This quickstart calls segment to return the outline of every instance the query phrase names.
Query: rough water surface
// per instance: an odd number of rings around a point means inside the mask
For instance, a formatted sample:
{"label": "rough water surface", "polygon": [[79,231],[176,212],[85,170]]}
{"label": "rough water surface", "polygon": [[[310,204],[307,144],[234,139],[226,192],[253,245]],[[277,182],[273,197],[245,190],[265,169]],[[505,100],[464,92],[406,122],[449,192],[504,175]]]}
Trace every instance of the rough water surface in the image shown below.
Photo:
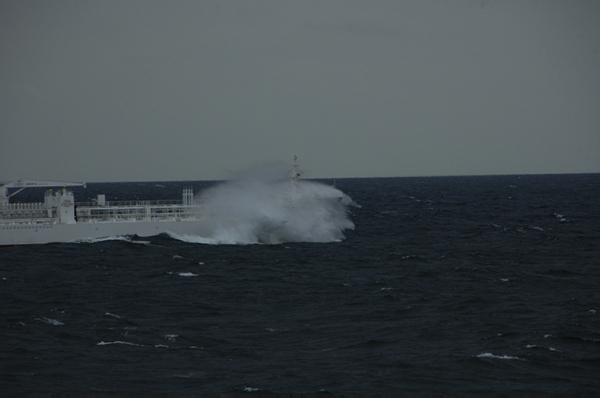
{"label": "rough water surface", "polygon": [[[362,207],[349,207],[354,229],[345,229],[344,238],[325,243],[235,244],[184,241],[165,235],[148,238],[128,237],[72,243],[0,248],[0,289],[2,326],[0,388],[4,393],[207,393],[236,395],[282,393],[310,394],[395,393],[598,393],[600,385],[600,174],[357,179],[336,180],[337,186]],[[74,190],[77,198],[106,192],[108,200],[178,198],[183,187],[193,185],[196,192],[213,184],[198,182],[155,182],[151,183],[88,184],[87,190]],[[38,201],[37,192],[20,194],[20,200]]]}

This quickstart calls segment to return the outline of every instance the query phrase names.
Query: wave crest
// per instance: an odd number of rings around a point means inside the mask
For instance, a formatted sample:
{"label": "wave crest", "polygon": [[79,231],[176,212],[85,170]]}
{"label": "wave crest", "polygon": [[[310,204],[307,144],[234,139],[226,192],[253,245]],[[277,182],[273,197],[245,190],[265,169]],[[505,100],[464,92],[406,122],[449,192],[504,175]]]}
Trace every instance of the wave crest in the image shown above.
{"label": "wave crest", "polygon": [[267,167],[263,166],[246,171],[236,178],[199,193],[196,197],[197,202],[202,203],[202,216],[210,225],[212,236],[196,237],[172,234],[172,236],[185,241],[213,244],[278,244],[288,242],[328,242],[339,241],[345,238],[343,231],[355,227],[348,214],[348,205],[356,205],[351,198],[339,190],[321,183],[306,180],[296,181],[286,178],[275,179],[276,173],[271,165]]}

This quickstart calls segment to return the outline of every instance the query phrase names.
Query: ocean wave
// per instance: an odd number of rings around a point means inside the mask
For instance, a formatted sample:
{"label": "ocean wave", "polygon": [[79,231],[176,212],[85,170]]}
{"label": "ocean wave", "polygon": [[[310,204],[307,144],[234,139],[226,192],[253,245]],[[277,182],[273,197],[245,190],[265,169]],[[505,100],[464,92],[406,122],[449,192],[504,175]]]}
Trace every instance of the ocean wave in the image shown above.
{"label": "ocean wave", "polygon": [[64,323],[55,319],[47,318],[48,317],[44,317],[40,318],[35,318],[35,319],[54,326],[59,326],[64,325]]}
{"label": "ocean wave", "polygon": [[518,357],[503,355],[500,356],[489,353],[483,353],[476,356],[478,358],[482,358],[499,359],[512,360],[516,360],[525,361],[525,359]]}
{"label": "ocean wave", "polygon": [[192,277],[199,276],[199,274],[195,274],[190,272],[180,272],[176,274],[183,277]]}
{"label": "ocean wave", "polygon": [[144,241],[132,240],[133,236],[129,235],[116,235],[100,238],[83,238],[74,240],[69,243],[96,243],[110,241],[121,241],[129,243],[146,245],[150,245],[150,241]]}
{"label": "ocean wave", "polygon": [[122,341],[116,341],[108,342],[102,341],[96,344],[100,346],[107,345],[122,345],[139,346],[143,346],[140,344],[133,343]]}
{"label": "ocean wave", "polygon": [[168,236],[185,242],[215,245],[274,244],[292,242],[339,242],[345,238],[344,231],[355,227],[349,217],[348,206],[359,206],[347,195],[335,188],[318,182],[304,181],[292,182],[273,179],[269,173],[249,172],[241,178],[219,184],[197,195],[196,200],[203,204],[200,214],[206,233],[196,235],[167,232]]}

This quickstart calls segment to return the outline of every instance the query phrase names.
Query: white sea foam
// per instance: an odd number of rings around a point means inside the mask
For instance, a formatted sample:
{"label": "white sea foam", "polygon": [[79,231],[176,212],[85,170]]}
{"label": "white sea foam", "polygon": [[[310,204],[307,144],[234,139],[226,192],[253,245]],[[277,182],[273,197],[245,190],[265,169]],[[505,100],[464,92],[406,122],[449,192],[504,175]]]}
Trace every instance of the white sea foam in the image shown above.
{"label": "white sea foam", "polygon": [[[535,345],[528,345],[525,347],[529,349],[536,348],[544,349],[546,348],[541,346]],[[551,351],[555,351],[560,352],[560,351],[553,347],[548,347],[547,349]]]}
{"label": "white sea foam", "polygon": [[175,342],[177,337],[179,337],[179,335],[175,334],[165,334],[167,335],[162,336],[169,341],[174,342]]}
{"label": "white sea foam", "polygon": [[179,276],[186,277],[192,277],[199,276],[199,274],[195,274],[190,272],[182,272],[178,273]]}
{"label": "white sea foam", "polygon": [[135,244],[149,245],[151,243],[148,241],[136,241],[131,239],[132,237],[128,235],[116,235],[100,238],[87,238],[75,239],[69,243],[95,243],[109,241],[122,241]]}
{"label": "white sea foam", "polygon": [[554,213],[555,217],[557,217],[558,218],[560,222],[564,222],[568,221],[563,215],[558,213]]}
{"label": "white sea foam", "polygon": [[40,318],[35,318],[35,319],[51,325],[58,326],[64,325],[64,323],[59,321],[58,320],[44,317]]}
{"label": "white sea foam", "polygon": [[139,344],[122,341],[118,341],[106,342],[102,341],[96,344],[101,346],[104,345],[109,345],[118,344],[136,346],[142,346]]}
{"label": "white sea foam", "polygon": [[268,164],[250,169],[227,181],[198,194],[196,200],[203,204],[201,214],[205,223],[209,224],[210,234],[202,236],[168,234],[175,238],[189,242],[208,244],[277,244],[287,242],[330,242],[344,239],[343,230],[353,229],[354,225],[347,215],[347,206],[356,205],[347,195],[335,188],[316,182],[300,180],[295,185],[278,164]]}
{"label": "white sea foam", "polygon": [[178,234],[166,230],[166,234],[170,237],[184,242],[192,243],[209,244],[219,244],[219,242],[216,242],[214,238],[208,238],[197,235]]}
{"label": "white sea foam", "polygon": [[490,353],[483,353],[476,356],[479,358],[485,358],[502,359],[515,360],[519,360],[524,361],[524,359],[517,357],[510,356],[504,355],[500,356],[494,355]]}

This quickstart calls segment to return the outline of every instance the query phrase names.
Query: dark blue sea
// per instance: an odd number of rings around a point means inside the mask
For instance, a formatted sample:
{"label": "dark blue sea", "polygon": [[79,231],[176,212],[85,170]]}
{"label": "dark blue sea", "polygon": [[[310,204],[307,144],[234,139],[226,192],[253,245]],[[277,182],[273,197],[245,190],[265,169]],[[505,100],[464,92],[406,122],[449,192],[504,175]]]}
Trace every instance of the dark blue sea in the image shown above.
{"label": "dark blue sea", "polygon": [[[221,244],[191,243],[164,235],[100,241],[0,248],[1,357],[0,390],[4,394],[39,393],[179,393],[233,396],[393,394],[417,392],[439,394],[490,393],[600,393],[600,174],[338,179],[335,185],[361,206],[347,208],[355,229],[344,229],[345,239],[322,243],[288,242],[277,244]],[[73,189],[78,199],[106,192],[108,200],[180,198],[182,187],[192,185],[197,193],[213,182],[99,183]],[[18,194],[20,201],[41,201],[39,190]]]}

